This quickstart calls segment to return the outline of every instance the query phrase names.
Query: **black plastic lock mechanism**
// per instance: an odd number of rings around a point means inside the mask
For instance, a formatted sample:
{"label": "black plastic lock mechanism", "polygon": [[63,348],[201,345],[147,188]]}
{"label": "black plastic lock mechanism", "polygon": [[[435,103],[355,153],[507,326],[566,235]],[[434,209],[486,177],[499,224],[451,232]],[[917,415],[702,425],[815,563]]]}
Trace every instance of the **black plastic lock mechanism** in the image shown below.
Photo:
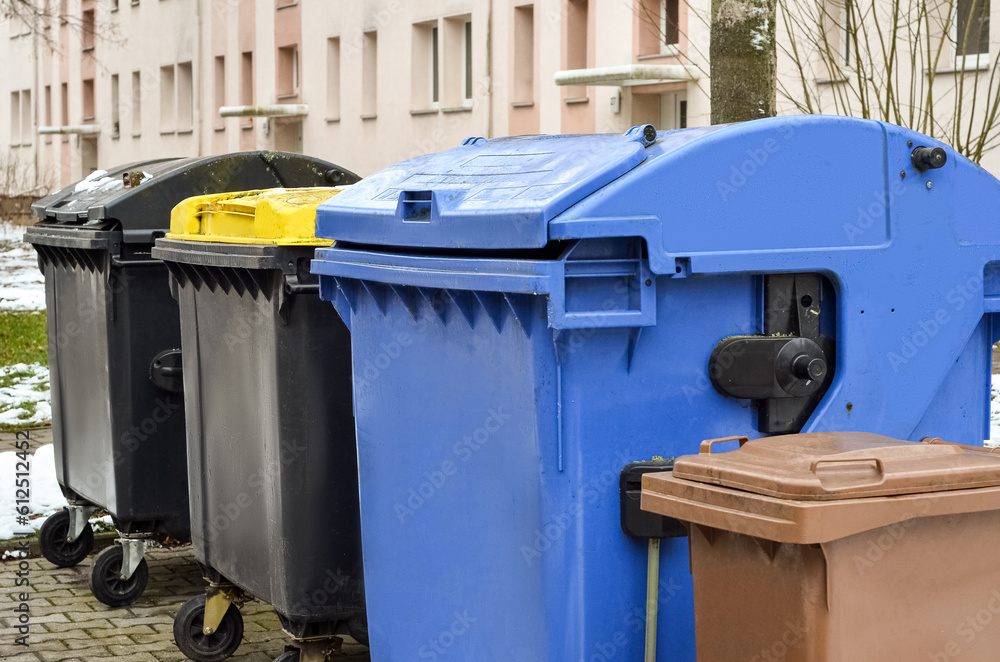
{"label": "black plastic lock mechanism", "polygon": [[169,392],[178,393],[183,391],[182,360],[181,350],[167,350],[156,355],[150,365],[150,380],[158,387]]}
{"label": "black plastic lock mechanism", "polygon": [[652,539],[685,537],[688,535],[686,527],[678,520],[642,510],[640,506],[641,498],[641,479],[644,474],[654,472],[672,471],[674,463],[673,459],[632,462],[625,466],[620,475],[620,492],[621,524],[623,532],[631,537]]}
{"label": "black plastic lock mechanism", "polygon": [[727,397],[753,400],[758,407],[758,430],[770,434],[793,433],[801,430],[831,382],[834,364],[834,340],[820,334],[822,279],[816,274],[784,274],[764,277],[764,335],[731,336],[718,343],[709,360],[709,376],[716,390]]}

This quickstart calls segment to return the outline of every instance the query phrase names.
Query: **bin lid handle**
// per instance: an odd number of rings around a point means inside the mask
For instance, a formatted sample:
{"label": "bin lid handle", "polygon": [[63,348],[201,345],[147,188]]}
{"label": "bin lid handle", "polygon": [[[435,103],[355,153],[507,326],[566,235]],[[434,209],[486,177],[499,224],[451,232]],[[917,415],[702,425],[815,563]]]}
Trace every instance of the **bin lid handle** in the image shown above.
{"label": "bin lid handle", "polygon": [[741,447],[750,440],[747,436],[731,436],[727,437],[705,440],[700,443],[699,454],[712,454],[712,446],[717,443],[738,440]]}

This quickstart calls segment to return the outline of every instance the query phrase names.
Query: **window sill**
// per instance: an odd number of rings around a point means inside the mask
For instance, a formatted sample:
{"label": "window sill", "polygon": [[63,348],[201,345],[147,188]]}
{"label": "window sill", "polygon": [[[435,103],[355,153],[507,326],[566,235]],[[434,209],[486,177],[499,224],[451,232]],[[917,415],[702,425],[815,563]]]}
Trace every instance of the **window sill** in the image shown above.
{"label": "window sill", "polygon": [[159,132],[161,136],[174,135],[177,133],[176,130],[162,130]]}
{"label": "window sill", "polygon": [[532,107],[535,105],[533,101],[515,101],[517,102],[512,102],[511,106],[514,108],[527,108]]}
{"label": "window sill", "polygon": [[324,119],[327,124],[333,123],[339,123],[341,118],[339,117],[328,117]]}
{"label": "window sill", "polygon": [[932,73],[935,75],[942,74],[952,74],[975,73],[986,71],[990,69],[989,63],[982,63],[980,64],[969,65],[964,67],[956,66],[945,68],[934,69],[933,72],[929,69],[925,69],[925,75],[929,75]]}
{"label": "window sill", "polygon": [[111,137],[112,140],[115,141],[119,140],[121,136],[119,135],[121,134],[112,134]]}
{"label": "window sill", "polygon": [[81,119],[84,123],[88,123],[96,121],[96,118],[93,116],[85,116]]}
{"label": "window sill", "polygon": [[45,143],[44,144],[48,145],[52,144],[52,140],[51,137],[45,139]]}
{"label": "window sill", "polygon": [[140,133],[134,133],[130,136],[134,139],[140,139],[142,134]]}
{"label": "window sill", "polygon": [[89,47],[83,47],[82,50],[83,53],[93,53],[96,47],[92,46],[87,46]]}
{"label": "window sill", "polygon": [[[440,112],[440,108],[428,108],[430,109],[409,110],[411,116],[415,116],[437,114]],[[363,115],[361,119],[366,119]]]}
{"label": "window sill", "polygon": [[296,99],[299,95],[298,91],[287,93],[279,93],[276,97],[279,101],[283,100]]}
{"label": "window sill", "polygon": [[585,104],[589,102],[589,97],[584,97],[580,98],[574,98],[564,99],[564,103],[568,105]]}
{"label": "window sill", "polygon": [[217,133],[226,131],[226,127],[223,125],[221,126],[217,126],[213,127],[214,131]]}
{"label": "window sill", "polygon": [[296,6],[300,3],[297,1],[293,1],[295,2],[288,2],[284,4],[281,4],[277,5],[276,10],[280,10]]}
{"label": "window sill", "polygon": [[190,129],[176,130],[176,135],[192,135],[193,133],[193,129],[188,128]]}
{"label": "window sill", "polygon": [[666,48],[660,52],[641,54],[636,57],[639,62],[664,58],[678,57],[681,53],[678,45],[673,45],[670,47]]}
{"label": "window sill", "polygon": [[252,130],[253,128],[253,123],[251,122],[249,123],[240,125],[241,130],[247,131],[248,130]]}
{"label": "window sill", "polygon": [[361,114],[360,119],[364,121],[377,119],[377,114]]}
{"label": "window sill", "polygon": [[814,80],[817,85],[833,85],[846,83],[850,80],[848,76],[839,76],[841,77],[827,78],[818,78]]}
{"label": "window sill", "polygon": [[470,105],[462,105],[464,106],[449,107],[443,108],[441,112],[448,114],[454,113],[471,112],[474,108]]}

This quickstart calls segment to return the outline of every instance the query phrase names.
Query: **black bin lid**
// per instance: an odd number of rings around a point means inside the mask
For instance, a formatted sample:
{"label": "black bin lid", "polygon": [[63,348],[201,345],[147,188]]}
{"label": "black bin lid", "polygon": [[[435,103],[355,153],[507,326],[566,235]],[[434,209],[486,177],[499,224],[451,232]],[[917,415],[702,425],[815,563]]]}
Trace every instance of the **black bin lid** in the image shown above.
{"label": "black bin lid", "polygon": [[[302,155],[271,151],[254,151],[199,158],[174,158],[136,162],[107,171],[97,171],[87,178],[42,199],[32,205],[32,215],[39,219],[39,226],[79,227],[83,229],[122,229],[124,243],[150,243],[159,235],[169,231],[171,209],[184,199],[199,195],[265,188],[323,186],[352,184],[360,180],[354,173],[326,161]],[[126,187],[125,179],[137,184]]]}

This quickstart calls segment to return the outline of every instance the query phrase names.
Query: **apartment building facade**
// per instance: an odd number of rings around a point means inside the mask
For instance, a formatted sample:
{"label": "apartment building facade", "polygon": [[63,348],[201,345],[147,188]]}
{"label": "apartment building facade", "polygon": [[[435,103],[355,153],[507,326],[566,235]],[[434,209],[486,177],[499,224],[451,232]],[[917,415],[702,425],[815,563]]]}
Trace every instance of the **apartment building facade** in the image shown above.
{"label": "apartment building facade", "polygon": [[[195,156],[251,149],[271,149],[311,153],[366,175],[403,159],[456,146],[466,137],[543,133],[623,132],[633,125],[651,123],[664,130],[709,124],[708,0],[292,0],[39,0],[55,14],[40,33],[10,19],[0,27],[0,82],[0,93],[9,98],[9,119],[0,121],[0,150],[29,169],[38,185],[53,189],[115,164],[168,156]],[[787,62],[779,62],[779,75],[791,76]],[[791,103],[782,103],[783,112],[795,111]]]}

